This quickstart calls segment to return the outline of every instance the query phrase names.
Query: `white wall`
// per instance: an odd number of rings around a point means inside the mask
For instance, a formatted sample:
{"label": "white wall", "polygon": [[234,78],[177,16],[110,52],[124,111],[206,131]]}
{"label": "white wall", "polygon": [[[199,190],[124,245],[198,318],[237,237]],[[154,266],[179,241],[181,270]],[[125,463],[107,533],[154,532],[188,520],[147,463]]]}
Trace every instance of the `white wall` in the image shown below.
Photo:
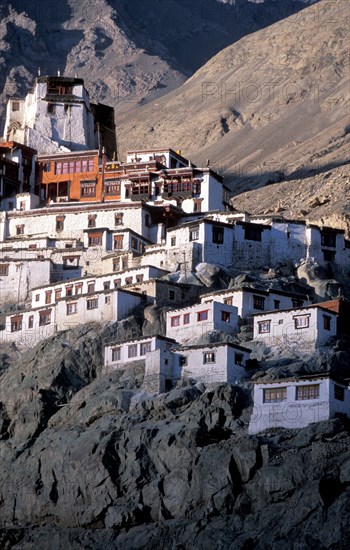
{"label": "white wall", "polygon": [[[293,381],[287,380],[280,380],[272,383],[260,384],[254,384],[254,407],[248,430],[251,435],[271,428],[282,427],[293,429],[305,427],[311,423],[329,419],[333,417],[335,413],[344,413],[350,416],[350,393],[348,388],[345,389],[345,397],[344,401],[340,401],[334,398],[334,385],[341,385],[328,378],[322,378],[318,379]],[[296,386],[310,386],[310,385],[320,384],[319,394],[319,398],[315,399],[296,400]],[[286,388],[286,399],[280,402],[271,403],[263,401],[264,389],[271,388]]]}
{"label": "white wall", "polygon": [[[209,305],[197,304],[191,307],[178,309],[167,312],[166,329],[166,337],[175,339],[178,342],[185,342],[200,337],[207,332],[215,330],[233,334],[237,329],[238,313],[237,307],[224,305],[217,302],[211,302]],[[203,311],[208,311],[208,320],[198,321],[198,313]],[[227,312],[230,316],[229,322],[222,321],[221,316],[221,312]],[[172,318],[179,317],[179,325],[172,327]],[[189,313],[189,323],[184,325],[184,316]]]}
{"label": "white wall", "polygon": [[35,287],[39,286],[46,285],[50,282],[51,266],[50,260],[45,260],[1,261],[0,264],[8,266],[8,275],[0,275],[0,296],[3,303],[23,302],[28,298],[30,290]]}
{"label": "white wall", "polygon": [[[241,318],[244,318],[249,315],[262,311],[254,306],[254,296],[260,297],[265,300],[263,310],[270,311],[277,309],[285,309],[293,307],[293,298],[301,298],[296,293],[295,296],[272,291],[274,290],[263,291],[251,288],[251,289],[245,288],[247,289],[229,290],[230,289],[220,292],[216,292],[204,295],[200,298],[202,303],[207,303],[213,300],[222,303],[227,299],[232,299],[232,304],[238,308],[238,313]],[[310,300],[304,299],[302,306],[310,304]],[[276,308],[275,300],[279,302],[279,307]]]}
{"label": "white wall", "polygon": [[[174,350],[177,378],[189,379],[207,384],[221,382],[234,383],[242,378],[245,371],[246,362],[250,357],[249,351],[243,350],[240,346],[234,347],[233,345],[221,344],[197,347],[194,348],[186,347]],[[204,357],[204,353],[215,353],[215,360],[211,363],[206,363]],[[240,365],[236,363],[237,354],[243,354],[243,364]],[[181,364],[184,359],[187,364],[182,366]]]}
{"label": "white wall", "polygon": [[[311,307],[282,311],[284,310],[262,314],[256,314],[254,317],[254,339],[265,341],[269,345],[293,348],[296,344],[299,349],[305,349],[317,347],[326,343],[328,339],[337,334],[337,315],[330,311],[323,310],[317,307]],[[304,328],[295,328],[295,318],[308,316],[308,326]],[[265,323],[270,321],[270,332],[259,333],[259,323]],[[331,319],[330,331],[323,328],[323,316],[328,315]]]}

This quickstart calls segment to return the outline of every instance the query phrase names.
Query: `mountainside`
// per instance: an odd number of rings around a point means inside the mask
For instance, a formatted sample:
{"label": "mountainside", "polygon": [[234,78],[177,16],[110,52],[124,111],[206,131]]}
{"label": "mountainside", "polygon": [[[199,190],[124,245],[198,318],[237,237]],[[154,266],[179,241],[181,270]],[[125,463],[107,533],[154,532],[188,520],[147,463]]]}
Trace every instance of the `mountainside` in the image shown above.
{"label": "mountainside", "polygon": [[[103,343],[106,339],[140,334],[141,329],[133,317],[110,326],[91,324],[58,334],[18,357],[2,374],[0,390],[1,471],[0,476],[0,547],[5,548],[95,548],[152,549],[159,548],[261,550],[307,548],[345,550],[349,545],[348,518],[350,476],[350,441],[348,421],[336,419],[315,424],[300,430],[271,429],[261,436],[247,436],[246,427],[251,415],[251,372],[237,385],[221,384],[180,387],[157,397],[147,397],[140,388],[145,371],[138,364],[102,373]],[[292,359],[266,363],[259,376],[272,381],[280,372],[285,376],[329,369],[327,352],[308,361]],[[332,354],[332,370],[344,371],[350,355],[338,345]],[[14,350],[4,348],[3,362],[7,363]]]}
{"label": "mountainside", "polygon": [[202,164],[211,158],[213,167],[226,175],[226,181],[235,194],[262,185],[268,181],[282,181],[286,175],[298,178],[298,170],[323,172],[348,161],[349,121],[349,4],[347,0],[334,0],[331,11],[328,1],[324,0],[299,13],[244,38],[220,52],[178,89],[147,105],[140,107],[127,116],[120,115],[117,121],[120,150],[169,145],[180,148],[185,155]]}
{"label": "mountainside", "polygon": [[[9,95],[24,94],[32,83],[39,67],[42,74],[56,74],[57,70],[66,75],[77,74],[85,79],[94,100],[107,103],[119,108],[128,109],[145,98],[156,97],[178,86],[213,55],[229,44],[247,34],[281,19],[301,9],[303,5],[299,0],[285,0],[281,3],[270,0],[256,4],[246,0],[225,3],[218,0],[171,0],[155,2],[151,0],[84,0],[80,2],[76,0],[23,2],[23,0],[11,0],[0,6],[0,63],[2,67],[0,78],[0,91],[3,103]],[[4,115],[3,104],[0,111],[0,118]]]}

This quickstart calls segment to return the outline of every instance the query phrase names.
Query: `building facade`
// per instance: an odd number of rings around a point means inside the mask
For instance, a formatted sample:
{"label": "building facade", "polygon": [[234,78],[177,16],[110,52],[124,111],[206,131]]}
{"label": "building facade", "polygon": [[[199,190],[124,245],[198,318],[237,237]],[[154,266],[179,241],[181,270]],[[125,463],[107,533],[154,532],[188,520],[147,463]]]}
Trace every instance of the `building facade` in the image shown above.
{"label": "building facade", "polygon": [[264,383],[255,382],[254,387],[254,406],[248,429],[249,434],[256,434],[274,428],[284,428],[293,429],[302,428],[312,423],[330,419],[339,414],[350,416],[350,392],[348,384],[345,380],[337,379],[325,374],[307,376],[294,379],[281,379]]}

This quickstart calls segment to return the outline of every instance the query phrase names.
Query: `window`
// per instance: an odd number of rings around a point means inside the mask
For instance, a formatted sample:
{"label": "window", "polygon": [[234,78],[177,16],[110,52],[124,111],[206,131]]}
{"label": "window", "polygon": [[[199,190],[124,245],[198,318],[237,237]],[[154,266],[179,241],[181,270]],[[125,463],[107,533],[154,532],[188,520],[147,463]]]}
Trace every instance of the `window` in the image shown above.
{"label": "window", "polygon": [[235,353],[235,364],[240,365],[242,366],[243,364],[244,355],[241,353]]}
{"label": "window", "polygon": [[333,262],[335,258],[335,251],[326,250],[322,250],[323,254],[323,258],[325,262]]}
{"label": "window", "polygon": [[180,326],[180,316],[178,315],[179,316],[175,316],[171,317],[170,322],[171,327],[175,327]]}
{"label": "window", "polygon": [[90,294],[94,293],[95,291],[95,282],[93,281],[94,282],[89,282],[87,286],[87,293]]}
{"label": "window", "polygon": [[101,246],[102,244],[102,236],[103,236],[102,232],[97,232],[93,233],[89,233],[88,236],[88,242],[89,246]]}
{"label": "window", "polygon": [[123,257],[122,260],[122,270],[126,270],[128,267],[128,257]]}
{"label": "window", "polygon": [[32,315],[30,315],[28,319],[28,328],[30,329],[34,327],[34,316]]}
{"label": "window", "polygon": [[0,264],[0,276],[8,276],[9,272],[9,264]]}
{"label": "window", "polygon": [[51,162],[45,162],[43,165],[43,171],[46,172],[50,172],[51,170]]}
{"label": "window", "polygon": [[259,334],[270,333],[270,327],[271,321],[269,320],[265,321],[262,321],[258,322],[258,332]]}
{"label": "window", "polygon": [[11,318],[11,332],[14,332],[22,330],[22,315],[18,315],[20,316],[15,316]]}
{"label": "window", "polygon": [[197,314],[197,322],[199,322],[204,321],[208,319],[208,310],[202,310],[204,311],[199,311]]}
{"label": "window", "polygon": [[206,352],[204,353],[203,354],[203,364],[211,363],[215,363],[215,353],[213,352]]}
{"label": "window", "polygon": [[94,181],[92,182],[84,182],[86,183],[81,182],[80,185],[80,193],[81,197],[95,197],[96,195],[96,182]]}
{"label": "window", "polygon": [[263,390],[263,402],[266,403],[280,402],[283,401],[287,399],[287,388],[285,387],[277,387],[273,388],[268,388]]}
{"label": "window", "polygon": [[265,298],[257,295],[253,295],[253,308],[259,310],[264,310]]}
{"label": "window", "polygon": [[175,300],[175,291],[173,290],[169,290],[169,295],[168,293],[169,300],[173,300],[171,301]]}
{"label": "window", "polygon": [[120,267],[120,261],[118,257],[117,259],[113,259],[113,271],[119,271]]}
{"label": "window", "polygon": [[261,239],[263,229],[259,227],[255,224],[251,224],[246,226],[245,227],[245,234],[244,236],[245,240],[250,240],[257,241],[261,242],[262,238]]}
{"label": "window", "polygon": [[327,315],[323,315],[323,328],[328,331],[332,330],[331,329],[331,317]]}
{"label": "window", "polygon": [[196,212],[201,212],[201,204],[202,200],[200,199],[193,199],[193,211]]}
{"label": "window", "polygon": [[140,344],[140,355],[142,356],[149,352],[151,352],[151,341],[149,341]]}
{"label": "window", "polygon": [[51,310],[45,310],[39,312],[39,326],[42,326],[47,325],[51,323]]}
{"label": "window", "polygon": [[67,285],[65,288],[65,292],[66,296],[72,296],[73,294],[73,285]]}
{"label": "window", "polygon": [[233,304],[233,298],[231,297],[229,298],[224,298],[223,303],[226,305],[232,306]]}
{"label": "window", "polygon": [[88,218],[88,226],[89,228],[96,227],[96,221],[97,215],[89,215]]}
{"label": "window", "polygon": [[303,305],[303,300],[299,298],[293,298],[292,301],[292,307],[296,308],[304,306]]}
{"label": "window", "polygon": [[342,387],[338,385],[334,385],[334,397],[335,399],[340,401],[344,401],[345,390],[344,387]]}
{"label": "window", "polygon": [[189,324],[190,322],[190,315],[191,314],[187,313],[183,315],[183,322],[184,326],[185,324]]}
{"label": "window", "polygon": [[30,244],[28,247],[29,250],[33,250],[37,249],[37,244]]}
{"label": "window", "polygon": [[172,236],[171,239],[171,246],[175,246],[176,244],[176,236]]}
{"label": "window", "polygon": [[57,302],[61,297],[62,291],[61,289],[57,289],[56,291],[55,289],[55,302]]}
{"label": "window", "polygon": [[52,291],[50,290],[45,292],[45,304],[50,304],[52,300]]}
{"label": "window", "polygon": [[230,323],[231,317],[231,316],[230,312],[225,311],[221,311],[221,321],[228,323]]}
{"label": "window", "polygon": [[20,211],[25,211],[26,209],[26,201],[21,201],[20,204]]}
{"label": "window", "polygon": [[12,101],[12,111],[15,112],[20,110],[20,103],[17,101]]}
{"label": "window", "polygon": [[40,299],[40,294],[36,294],[35,296],[35,300],[37,303]]}
{"label": "window", "polygon": [[126,277],[125,279],[125,283],[126,285],[134,283],[133,282],[133,278],[131,277]]}
{"label": "window", "polygon": [[139,243],[137,239],[133,237],[131,239],[131,248],[135,250],[138,250],[139,247],[138,246]]}
{"label": "window", "polygon": [[114,288],[119,288],[121,285],[121,279],[115,279],[114,282]]}
{"label": "window", "polygon": [[68,302],[66,308],[66,314],[69,315],[76,314],[77,312],[77,302]]}
{"label": "window", "polygon": [[47,113],[50,114],[55,114],[56,110],[56,105],[54,104],[49,103],[47,106]]}
{"label": "window", "polygon": [[280,300],[274,300],[274,309],[280,309]]}
{"label": "window", "polygon": [[105,181],[105,194],[108,195],[120,195],[120,183],[115,181]]}
{"label": "window", "polygon": [[114,250],[118,250],[123,249],[123,235],[115,235],[113,236],[114,244]]}
{"label": "window", "polygon": [[322,232],[321,235],[321,244],[322,246],[331,247],[336,247],[336,234],[334,233]]}
{"label": "window", "polygon": [[90,298],[89,300],[88,298],[86,302],[87,306],[87,310],[90,310],[98,308],[98,298]]}
{"label": "window", "polygon": [[24,234],[24,225],[17,225],[16,228],[16,235],[20,235]]}
{"label": "window", "polygon": [[294,321],[295,329],[301,329],[308,328],[309,326],[309,315],[306,315],[302,316],[294,317]]}
{"label": "window", "polygon": [[144,275],[142,274],[138,274],[140,275],[136,275],[136,282],[138,283],[142,283],[144,278]]}
{"label": "window", "polygon": [[132,358],[137,357],[137,344],[133,344],[128,346],[128,358]]}
{"label": "window", "polygon": [[107,305],[111,303],[111,297],[112,296],[109,295],[105,296],[105,304],[107,304]]}
{"label": "window", "polygon": [[83,287],[82,283],[79,283],[75,285],[75,295],[79,295],[82,294],[82,285]]}
{"label": "window", "polygon": [[123,214],[121,213],[117,214],[115,214],[115,224],[116,226],[124,224],[123,223]]}
{"label": "window", "polygon": [[64,227],[64,216],[57,216],[56,219],[56,231],[63,231]]}
{"label": "window", "polygon": [[300,400],[317,399],[319,398],[319,391],[320,385],[318,384],[312,384],[314,385],[310,385],[298,386],[296,388],[296,400]]}
{"label": "window", "polygon": [[119,347],[112,349],[112,360],[113,362],[120,361],[121,359],[121,348]]}
{"label": "window", "polygon": [[213,226],[212,231],[212,242],[218,244],[223,244],[224,242],[224,228],[216,226]]}
{"label": "window", "polygon": [[110,281],[105,281],[103,284],[103,288],[104,290],[108,290],[110,289],[110,285],[111,285]]}
{"label": "window", "polygon": [[146,227],[149,227],[150,225],[150,216],[151,215],[147,214],[145,216],[145,223]]}
{"label": "window", "polygon": [[188,366],[188,356],[181,356],[180,359],[180,365],[183,366]]}
{"label": "window", "polygon": [[190,228],[189,235],[189,240],[191,241],[195,241],[199,239],[199,225],[197,225]]}

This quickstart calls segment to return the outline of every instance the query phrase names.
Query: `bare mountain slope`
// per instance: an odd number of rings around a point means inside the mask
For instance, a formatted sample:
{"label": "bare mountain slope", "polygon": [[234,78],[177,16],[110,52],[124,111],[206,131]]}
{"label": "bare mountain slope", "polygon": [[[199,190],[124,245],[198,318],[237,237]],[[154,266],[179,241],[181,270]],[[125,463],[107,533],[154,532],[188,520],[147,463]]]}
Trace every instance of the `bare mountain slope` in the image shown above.
{"label": "bare mountain slope", "polygon": [[[156,97],[178,86],[213,55],[228,45],[249,33],[281,19],[301,9],[303,5],[299,0],[284,0],[280,3],[269,0],[256,4],[246,0],[226,3],[221,0],[68,0],[36,0],[32,2],[25,0],[9,0],[0,4],[0,91],[3,103],[9,95],[24,94],[32,83],[39,67],[42,74],[55,74],[59,68],[62,74],[77,74],[85,79],[93,99],[128,109],[136,102],[151,97]],[[0,118],[4,107],[0,105]]]}
{"label": "bare mountain slope", "polygon": [[170,145],[181,148],[183,153],[202,163],[208,158],[215,161],[215,167],[228,175],[227,181],[235,193],[264,184],[268,180],[283,179],[282,171],[287,174],[295,173],[300,167],[323,171],[346,161],[348,152],[347,135],[349,128],[349,0],[334,0],[331,11],[329,2],[323,0],[299,13],[242,39],[219,53],[178,89],[149,104],[135,110],[133,116],[120,116],[118,121],[120,149]]}

